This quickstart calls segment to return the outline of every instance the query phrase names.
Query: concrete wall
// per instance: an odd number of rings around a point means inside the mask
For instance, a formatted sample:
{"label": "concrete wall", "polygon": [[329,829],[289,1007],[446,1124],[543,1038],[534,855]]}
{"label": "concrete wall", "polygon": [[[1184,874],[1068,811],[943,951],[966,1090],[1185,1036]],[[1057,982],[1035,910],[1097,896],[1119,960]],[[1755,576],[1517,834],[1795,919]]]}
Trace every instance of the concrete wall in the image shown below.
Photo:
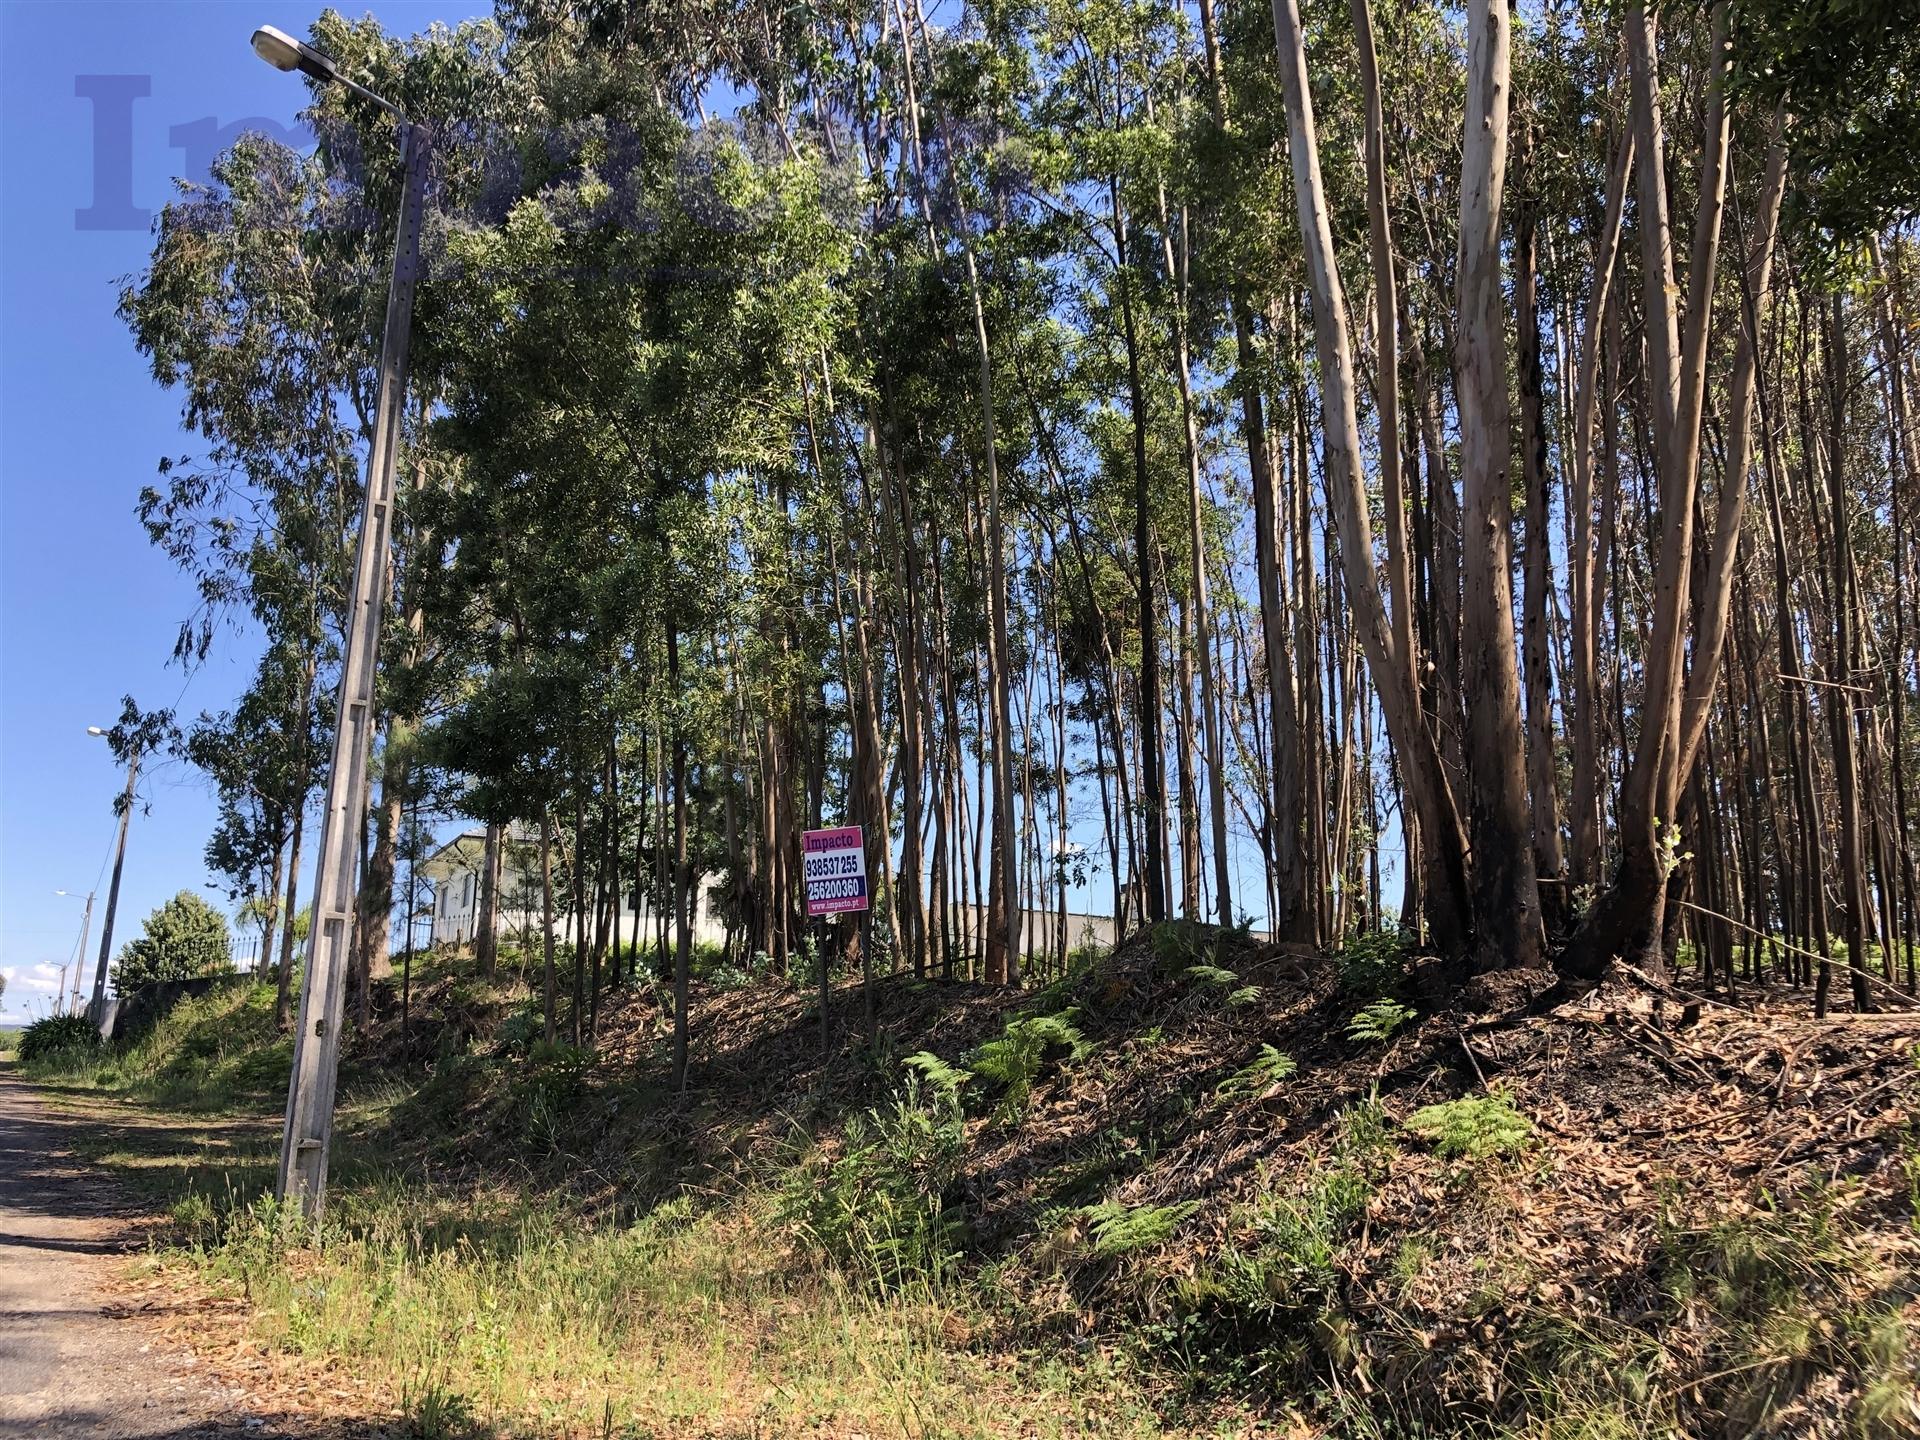
{"label": "concrete wall", "polygon": [[[432,944],[464,945],[472,941],[478,929],[478,863],[470,866],[455,866],[438,887],[432,917]],[[538,874],[503,870],[502,899],[496,930],[503,939],[512,940],[524,932],[538,939],[542,926]],[[698,887],[692,923],[694,943],[724,944],[726,929],[710,903],[709,892],[721,877],[709,876]],[[645,939],[656,934],[659,918],[647,900],[630,894],[623,896],[621,931],[623,945],[633,945],[636,934]],[[573,943],[574,917],[566,896],[555,893],[555,936],[559,943]],[[665,917],[670,940],[674,929],[671,912]],[[596,921],[589,916],[589,937]]]}

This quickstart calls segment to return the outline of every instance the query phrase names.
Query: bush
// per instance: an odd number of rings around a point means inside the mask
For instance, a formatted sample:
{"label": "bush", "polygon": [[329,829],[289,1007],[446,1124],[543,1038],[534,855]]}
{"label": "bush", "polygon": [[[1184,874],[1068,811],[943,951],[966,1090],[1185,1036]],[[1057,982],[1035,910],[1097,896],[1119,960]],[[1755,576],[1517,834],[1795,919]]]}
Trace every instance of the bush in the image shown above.
{"label": "bush", "polygon": [[979,1045],[967,1058],[971,1073],[1004,1089],[995,1118],[1017,1118],[1024,1113],[1033,1084],[1049,1055],[1065,1051],[1067,1058],[1078,1059],[1088,1050],[1088,1043],[1073,1023],[1077,1013],[1072,1007],[1056,1014],[1019,1017],[1009,1021],[1002,1036]]}
{"label": "bush", "polygon": [[1215,1093],[1219,1098],[1230,1101],[1251,1098],[1263,1098],[1277,1086],[1296,1073],[1298,1066],[1292,1058],[1269,1043],[1263,1043],[1258,1054],[1252,1062],[1219,1084]]}
{"label": "bush", "polygon": [[66,1014],[38,1019],[26,1026],[19,1037],[18,1058],[23,1065],[45,1064],[57,1057],[77,1056],[98,1049],[100,1042],[97,1027],[84,1015]]}
{"label": "bush", "polygon": [[225,917],[193,891],[182,890],[146,917],[141,935],[124,946],[114,966],[115,985],[122,993],[142,985],[224,972],[230,965],[229,937]]}
{"label": "bush", "polygon": [[1198,1208],[1197,1202],[1182,1202],[1173,1204],[1129,1206],[1113,1200],[1081,1208],[1078,1214],[1088,1225],[1092,1240],[1092,1254],[1098,1258],[1115,1258],[1140,1250],[1158,1247],[1170,1239],[1175,1229]]}
{"label": "bush", "polygon": [[1359,1043],[1381,1043],[1388,1039],[1417,1013],[1406,1005],[1390,999],[1380,999],[1370,1004],[1357,1013],[1349,1023],[1346,1032],[1349,1039]]}
{"label": "bush", "polygon": [[1396,990],[1406,977],[1409,938],[1408,933],[1396,927],[1391,929],[1371,929],[1350,935],[1335,956],[1335,963],[1343,988],[1357,996],[1382,997]]}
{"label": "bush", "polygon": [[1285,1315],[1313,1312],[1338,1285],[1341,1251],[1362,1220],[1392,1148],[1379,1102],[1370,1099],[1344,1112],[1331,1150],[1289,1185],[1267,1188],[1237,1215],[1233,1239],[1219,1251],[1212,1265],[1183,1284],[1188,1304],[1211,1311],[1231,1325],[1269,1326]]}

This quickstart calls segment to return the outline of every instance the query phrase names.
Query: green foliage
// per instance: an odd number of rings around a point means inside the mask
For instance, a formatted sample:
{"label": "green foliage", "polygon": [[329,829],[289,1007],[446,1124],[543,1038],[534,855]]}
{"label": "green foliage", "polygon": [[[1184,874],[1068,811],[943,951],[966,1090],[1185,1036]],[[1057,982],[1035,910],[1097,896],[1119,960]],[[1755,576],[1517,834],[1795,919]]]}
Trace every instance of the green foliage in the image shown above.
{"label": "green foliage", "polygon": [[951,1198],[965,1149],[965,1124],[955,1098],[920,1084],[917,1075],[909,1075],[907,1085],[888,1102],[846,1122],[837,1150],[793,1169],[784,1188],[780,1215],[814,1249],[861,1281],[889,1290],[914,1282],[937,1282],[957,1260],[964,1227],[963,1213]]}
{"label": "green foliage", "polygon": [[1434,1145],[1435,1153],[1444,1159],[1482,1160],[1507,1157],[1521,1153],[1532,1143],[1534,1131],[1531,1121],[1515,1107],[1507,1094],[1497,1092],[1424,1106],[1408,1117],[1405,1128]]}
{"label": "green foliage", "polygon": [[1383,1043],[1415,1016],[1415,1012],[1411,1007],[1390,999],[1380,999],[1366,1006],[1353,1017],[1346,1028],[1348,1038],[1358,1043]]}
{"label": "green foliage", "polygon": [[528,1002],[506,1015],[496,1030],[496,1045],[500,1054],[508,1056],[526,1056],[544,1033],[544,1020],[540,1005],[535,1002]]}
{"label": "green foliage", "polygon": [[1087,1223],[1092,1242],[1091,1251],[1096,1258],[1110,1259],[1163,1245],[1181,1224],[1198,1208],[1197,1202],[1131,1206],[1115,1201],[1108,1201],[1084,1207],[1075,1213]]}
{"label": "green foliage", "polygon": [[1388,929],[1371,929],[1350,934],[1333,959],[1344,989],[1355,996],[1384,997],[1396,990],[1405,979],[1411,936],[1396,927]]}
{"label": "green foliage", "polygon": [[19,1035],[17,1055],[21,1064],[29,1068],[73,1063],[77,1058],[90,1055],[99,1048],[99,1031],[84,1014],[41,1017],[27,1025]]}
{"label": "green foliage", "polygon": [[931,1052],[921,1051],[905,1058],[902,1063],[912,1071],[917,1072],[930,1089],[941,1101],[956,1105],[960,1104],[962,1088],[973,1078],[972,1071],[949,1064]]}
{"label": "green foliage", "polygon": [[1069,1061],[1081,1059],[1091,1046],[1073,1023],[1078,1012],[1072,1008],[1053,1014],[1021,1016],[1008,1021],[1003,1034],[976,1047],[967,1058],[967,1069],[982,1080],[1001,1089],[1001,1099],[995,1113],[997,1119],[1016,1119],[1024,1114],[1034,1083],[1049,1058],[1062,1055]]}
{"label": "green foliage", "polygon": [[114,966],[115,985],[122,993],[143,985],[224,972],[231,962],[226,918],[193,891],[182,890],[151,913],[143,923],[142,933],[123,948]]}
{"label": "green foliage", "polygon": [[447,1383],[442,1366],[437,1373],[430,1371],[404,1377],[399,1393],[405,1440],[468,1440],[483,1433],[471,1402]]}
{"label": "green foliage", "polygon": [[1341,1118],[1333,1145],[1323,1161],[1287,1178],[1264,1173],[1261,1193],[1237,1214],[1232,1239],[1186,1287],[1187,1304],[1215,1312],[1235,1323],[1269,1324],[1285,1314],[1314,1311],[1337,1283],[1340,1250],[1367,1210],[1385,1160],[1393,1151],[1379,1103],[1371,1100],[1350,1108]]}
{"label": "green foliage", "polygon": [[281,1033],[273,1018],[274,990],[271,985],[219,985],[204,995],[182,999],[132,1040],[116,1039],[111,1046],[58,1049],[41,1061],[38,1072],[66,1084],[123,1091],[183,1109],[224,1111],[247,1105],[281,1104],[291,1061],[291,1039]]}
{"label": "green foliage", "polygon": [[1831,277],[1839,254],[1920,211],[1920,167],[1911,138],[1920,131],[1920,34],[1912,7],[1885,0],[1744,0],[1737,6],[1731,94],[1761,115],[1782,104],[1792,110],[1792,167],[1784,208],[1789,235],[1812,252],[1818,279]]}
{"label": "green foliage", "polygon": [[1154,925],[1148,933],[1156,964],[1163,973],[1175,973],[1190,979],[1204,978],[1205,972],[1217,970],[1220,932],[1200,922],[1191,920],[1167,920]]}
{"label": "green foliage", "polygon": [[1182,978],[1213,990],[1227,990],[1236,985],[1238,976],[1232,971],[1216,965],[1202,963],[1190,966],[1182,972]]}
{"label": "green foliage", "polygon": [[1246,1066],[1220,1083],[1215,1092],[1221,1099],[1236,1100],[1263,1097],[1281,1083],[1295,1074],[1299,1068],[1293,1058],[1277,1049],[1270,1043],[1263,1043],[1255,1059]]}

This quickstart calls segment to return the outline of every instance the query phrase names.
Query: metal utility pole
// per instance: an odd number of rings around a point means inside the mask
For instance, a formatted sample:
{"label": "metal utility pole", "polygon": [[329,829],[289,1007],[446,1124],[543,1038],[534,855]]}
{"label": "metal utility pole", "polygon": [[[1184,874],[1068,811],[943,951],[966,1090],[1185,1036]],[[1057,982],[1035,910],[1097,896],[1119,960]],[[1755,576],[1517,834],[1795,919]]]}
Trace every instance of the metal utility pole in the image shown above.
{"label": "metal utility pole", "polygon": [[298,1015],[276,1193],[282,1201],[297,1201],[311,1220],[323,1213],[355,899],[356,860],[365,819],[367,779],[375,720],[373,708],[378,643],[386,602],[395,469],[406,393],[407,363],[430,135],[387,102],[341,75],[329,57],[266,26],[252,37],[255,50],[279,69],[300,71],[324,83],[341,83],[394,115],[399,124],[403,179],[378,381],[378,394],[342,667],[337,724],[322,819],[309,946]]}
{"label": "metal utility pole", "polygon": [[[90,929],[91,913],[96,893],[90,890],[84,898],[83,924],[71,969],[73,982],[68,1013],[78,1015],[81,1010],[81,984]],[[73,892],[58,890],[56,894],[70,897]]]}
{"label": "metal utility pole", "polygon": [[121,805],[115,856],[103,922],[103,931],[94,980],[89,1017],[97,1026],[103,1018],[110,955],[118,898],[120,891],[129,825],[135,799],[135,788],[141,756],[137,747],[129,752],[126,787]]}

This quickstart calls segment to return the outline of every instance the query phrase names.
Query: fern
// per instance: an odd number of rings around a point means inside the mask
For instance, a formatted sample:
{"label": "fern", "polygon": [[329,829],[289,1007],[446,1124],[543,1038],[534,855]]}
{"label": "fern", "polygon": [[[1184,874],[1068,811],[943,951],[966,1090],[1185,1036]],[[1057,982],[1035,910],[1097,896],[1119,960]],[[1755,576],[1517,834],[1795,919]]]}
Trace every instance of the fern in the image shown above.
{"label": "fern", "polygon": [[1465,1098],[1421,1107],[1408,1118],[1405,1128],[1433,1144],[1436,1154],[1445,1159],[1460,1158],[1479,1160],[1518,1154],[1533,1141],[1533,1124],[1506,1095],[1497,1093],[1485,1096]]}
{"label": "fern", "polygon": [[1092,1253],[1096,1258],[1113,1258],[1164,1244],[1174,1232],[1198,1207],[1196,1202],[1131,1207],[1116,1201],[1107,1201],[1083,1208],[1076,1213],[1087,1222],[1093,1240]]}
{"label": "fern", "polygon": [[1263,1043],[1257,1056],[1251,1063],[1221,1083],[1216,1090],[1217,1096],[1228,1100],[1261,1096],[1278,1084],[1295,1074],[1298,1067],[1293,1058],[1268,1043]]}
{"label": "fern", "polygon": [[1262,988],[1256,985],[1247,985],[1234,990],[1227,998],[1228,1005],[1233,1008],[1244,1008],[1258,1003],[1263,994]]}
{"label": "fern", "polygon": [[1079,1060],[1090,1046],[1073,1022],[1078,1012],[1072,1008],[1055,1014],[1020,1017],[1009,1021],[1002,1036],[983,1043],[967,1056],[971,1072],[987,1082],[1004,1088],[996,1118],[1018,1117],[1025,1110],[1032,1088],[1050,1049],[1065,1048],[1068,1060]]}
{"label": "fern", "polygon": [[1360,1043],[1379,1043],[1387,1040],[1417,1013],[1410,1007],[1391,999],[1381,999],[1370,1004],[1357,1013],[1349,1023],[1346,1032],[1349,1039]]}
{"label": "fern", "polygon": [[1189,966],[1182,973],[1182,978],[1196,982],[1210,989],[1224,989],[1235,984],[1239,977],[1232,971],[1216,965],[1202,963]]}
{"label": "fern", "polygon": [[902,1062],[904,1066],[918,1073],[937,1096],[946,1101],[958,1103],[962,1087],[973,1078],[973,1071],[950,1064],[931,1052],[922,1051],[908,1057]]}

